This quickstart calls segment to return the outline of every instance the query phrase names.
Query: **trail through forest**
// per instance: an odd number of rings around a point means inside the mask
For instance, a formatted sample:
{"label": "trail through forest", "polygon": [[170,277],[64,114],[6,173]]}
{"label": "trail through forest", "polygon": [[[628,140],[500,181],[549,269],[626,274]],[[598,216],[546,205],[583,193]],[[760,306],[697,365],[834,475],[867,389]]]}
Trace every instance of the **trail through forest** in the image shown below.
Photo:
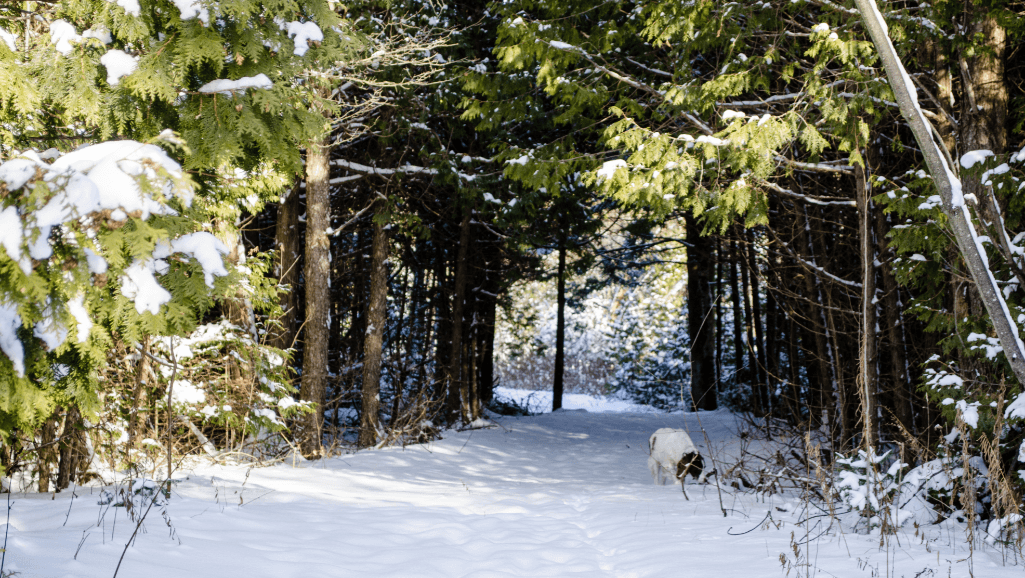
{"label": "trail through forest", "polygon": [[[737,447],[740,421],[725,411],[696,414],[658,413],[644,407],[569,394],[564,411],[529,417],[502,417],[486,429],[446,432],[441,440],[424,445],[366,451],[320,461],[262,467],[197,465],[182,470],[164,518],[159,505],[148,513],[134,545],[127,549],[118,576],[173,577],[520,577],[563,576],[609,577],[896,576],[968,576],[971,563],[976,577],[1021,576],[1020,567],[1002,565],[998,551],[979,551],[968,561],[962,528],[949,522],[921,529],[905,528],[882,549],[879,536],[842,532],[826,517],[809,518],[793,496],[758,496],[723,487],[722,508],[715,486],[688,483],[686,500],[678,486],[653,486],[647,467],[647,439],[659,427],[687,428],[703,453],[708,453],[701,425],[719,459],[728,460]],[[81,487],[55,495],[13,494],[5,568],[26,577],[111,577],[135,527],[121,506],[101,505],[104,487]]]}

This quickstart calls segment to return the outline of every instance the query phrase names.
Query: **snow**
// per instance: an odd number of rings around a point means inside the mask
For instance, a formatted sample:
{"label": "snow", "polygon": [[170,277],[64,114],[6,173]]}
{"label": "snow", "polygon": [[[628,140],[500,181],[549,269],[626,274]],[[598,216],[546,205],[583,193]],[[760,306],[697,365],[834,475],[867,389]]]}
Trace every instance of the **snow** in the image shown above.
{"label": "snow", "polygon": [[967,152],[960,159],[961,166],[966,169],[971,169],[976,164],[983,161],[987,158],[994,155],[993,151],[981,149]]}
{"label": "snow", "polygon": [[114,86],[118,85],[121,78],[130,74],[136,70],[138,63],[138,58],[130,55],[120,50],[110,50],[100,58],[100,62],[104,65],[107,70],[107,81],[109,85]]}
{"label": "snow", "polygon": [[554,40],[549,42],[550,46],[559,50],[576,51],[580,49],[570,44],[563,42]]}
{"label": "snow", "polygon": [[218,93],[229,96],[235,91],[244,91],[250,88],[263,89],[269,89],[273,87],[273,82],[265,74],[261,73],[252,77],[243,77],[237,80],[222,79],[218,79],[205,84],[199,88],[198,92],[207,94]]}
{"label": "snow", "polygon": [[[94,210],[92,195],[97,195],[98,209],[122,209],[128,213],[139,211],[144,220],[151,214],[170,215],[174,212],[165,205],[143,193],[136,179],[142,176],[157,182],[159,176],[153,165],[159,166],[173,178],[182,178],[181,166],[156,145],[139,143],[134,141],[109,141],[85,147],[65,155],[50,165],[51,169],[64,172],[74,171],[85,174],[90,179],[75,181],[76,187],[66,197],[81,214]],[[177,186],[169,180],[163,180],[163,193],[169,198],[177,196],[187,205],[191,204],[193,193],[191,187]]]}
{"label": "snow", "polygon": [[31,262],[22,256],[21,245],[23,233],[21,221],[16,208],[12,206],[4,208],[0,215],[0,246],[2,246],[11,260],[18,262],[23,272],[27,275],[31,272]]}
{"label": "snow", "polygon": [[209,25],[209,13],[207,9],[201,6],[199,0],[172,0],[175,5],[180,11],[180,16],[182,20],[188,20],[194,18],[198,18],[205,25]]}
{"label": "snow", "polygon": [[978,408],[981,404],[978,402],[969,403],[964,400],[956,401],[955,408],[961,412],[961,417],[963,422],[975,430],[978,426],[978,421],[979,417]]}
{"label": "snow", "polygon": [[121,279],[122,284],[121,293],[127,298],[134,301],[137,312],[141,314],[147,311],[155,315],[159,314],[160,307],[171,299],[171,294],[159,284],[154,274],[158,272],[159,260],[150,259],[143,261],[137,260],[126,269]]}
{"label": "snow", "polygon": [[111,44],[113,40],[109,30],[102,25],[84,32],[83,31],[82,38],[94,38],[100,41],[102,44],[107,45]]}
{"label": "snow", "polygon": [[18,376],[24,376],[24,348],[16,332],[22,326],[22,321],[15,305],[4,300],[0,299],[0,349],[11,361],[14,369]]}
{"label": "snow", "polygon": [[119,6],[123,8],[125,12],[133,16],[139,16],[140,12],[140,6],[137,0],[106,0],[109,2],[113,1]]}
{"label": "snow", "polygon": [[309,48],[309,42],[319,42],[323,41],[323,33],[316,23],[312,22],[302,22],[294,21],[288,23],[287,32],[289,37],[294,37],[294,54],[301,57],[305,55]]}
{"label": "snow", "polygon": [[745,113],[741,111],[731,110],[725,110],[722,115],[722,120],[727,121],[735,118],[738,119],[742,119],[746,117]]}
{"label": "snow", "polygon": [[[727,145],[729,142],[725,140],[716,137],[705,135],[697,137],[696,142],[701,143],[706,143],[718,147]],[[759,121],[760,123],[764,121]]]}
{"label": "snow", "polygon": [[819,23],[812,27],[812,31],[818,33],[825,33],[830,32],[831,29],[828,23]]}
{"label": "snow", "polygon": [[77,32],[73,25],[64,20],[56,20],[50,26],[50,32],[51,42],[55,45],[55,49],[65,56],[69,54],[73,48],[71,42],[79,42],[83,39]]}
{"label": "snow", "polygon": [[621,168],[627,168],[627,162],[622,159],[614,159],[603,163],[602,167],[595,172],[596,176],[601,180],[607,180],[612,178],[617,170]]}
{"label": "snow", "polygon": [[[802,503],[793,496],[757,495],[723,487],[721,508],[715,485],[687,484],[688,501],[677,486],[655,486],[646,467],[648,437],[661,426],[687,430],[704,453],[703,424],[714,449],[736,453],[738,420],[723,411],[694,414],[564,412],[528,417],[497,417],[498,427],[444,433],[444,439],[429,444],[364,451],[315,462],[293,459],[268,467],[212,464],[197,459],[176,471],[174,491],[166,507],[154,506],[133,545],[127,549],[118,575],[151,578],[245,576],[254,578],[292,576],[401,578],[506,577],[658,578],[672,576],[732,578],[781,575],[780,562],[793,561],[795,547],[812,576],[967,576],[974,563],[975,575],[989,578],[1020,577],[1021,567],[1001,564],[997,551],[981,546],[969,562],[965,546],[955,545],[964,527],[952,521],[901,530],[888,548],[881,548],[879,535],[827,532],[828,516],[807,522]],[[5,569],[27,576],[110,577],[135,526],[100,493],[117,487],[80,487],[54,495],[12,494]],[[156,488],[152,481],[117,479],[123,488]]]}
{"label": "snow", "polygon": [[177,404],[196,404],[205,403],[206,397],[204,391],[187,380],[175,380],[171,391],[172,403]]}
{"label": "snow", "polygon": [[0,38],[8,47],[12,51],[16,51],[16,37],[5,29],[0,26]]}
{"label": "snow", "polygon": [[204,272],[205,282],[209,288],[213,288],[215,276],[228,276],[228,271],[224,268],[223,259],[230,251],[225,244],[208,232],[196,232],[179,237],[171,242],[171,251],[177,253],[183,253],[190,256],[200,264]]}
{"label": "snow", "polygon": [[77,325],[77,342],[82,343],[88,340],[89,334],[92,328],[93,323],[85,306],[83,296],[79,295],[68,302],[68,310],[76,321]]}

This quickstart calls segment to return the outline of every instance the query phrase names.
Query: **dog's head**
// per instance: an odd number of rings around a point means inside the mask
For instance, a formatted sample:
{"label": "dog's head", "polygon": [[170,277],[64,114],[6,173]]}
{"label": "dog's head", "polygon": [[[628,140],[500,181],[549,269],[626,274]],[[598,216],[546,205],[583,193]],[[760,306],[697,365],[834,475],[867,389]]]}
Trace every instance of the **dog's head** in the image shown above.
{"label": "dog's head", "polygon": [[682,481],[689,474],[696,479],[700,477],[704,468],[704,464],[703,459],[698,452],[684,454],[677,465],[676,477]]}

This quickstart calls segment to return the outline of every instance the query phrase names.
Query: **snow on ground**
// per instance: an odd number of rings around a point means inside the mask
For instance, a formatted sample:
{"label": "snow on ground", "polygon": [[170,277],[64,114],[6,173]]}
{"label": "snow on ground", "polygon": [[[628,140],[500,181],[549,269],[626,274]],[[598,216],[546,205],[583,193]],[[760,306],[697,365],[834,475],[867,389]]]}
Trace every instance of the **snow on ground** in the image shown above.
{"label": "snow on ground", "polygon": [[[688,485],[689,502],[677,486],[653,486],[647,468],[647,437],[660,427],[688,428],[699,448],[706,448],[699,421],[718,450],[735,440],[736,419],[728,413],[670,414],[641,411],[599,412],[608,405],[567,396],[569,407],[590,403],[595,411],[563,411],[530,417],[500,417],[495,428],[445,433],[444,439],[426,445],[366,451],[322,461],[260,467],[200,465],[182,472],[168,509],[170,528],[159,514],[151,511],[135,544],[127,550],[119,577],[441,577],[717,577],[786,576],[795,561],[794,539],[803,565],[810,558],[812,566],[793,566],[794,575],[853,577],[969,576],[968,554],[949,545],[964,540],[959,528],[933,526],[925,543],[910,530],[881,550],[878,535],[830,534],[804,544],[804,537],[818,535],[829,520],[799,525],[794,503],[784,498],[722,492],[724,516],[715,486]],[[97,505],[100,489],[82,487],[56,495],[13,495],[4,572],[15,570],[23,577],[111,577],[133,528],[123,509]],[[1021,567],[1002,566],[997,552],[975,552],[975,576],[1021,576]]]}

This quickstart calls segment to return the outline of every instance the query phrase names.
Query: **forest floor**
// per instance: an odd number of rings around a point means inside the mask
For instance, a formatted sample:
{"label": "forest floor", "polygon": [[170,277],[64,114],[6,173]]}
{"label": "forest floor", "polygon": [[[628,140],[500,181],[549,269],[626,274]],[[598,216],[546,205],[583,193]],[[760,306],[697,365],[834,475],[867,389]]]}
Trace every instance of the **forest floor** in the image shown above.
{"label": "forest floor", "polygon": [[726,411],[696,414],[666,414],[621,402],[608,403],[583,396],[567,396],[569,410],[529,417],[503,417],[491,428],[445,433],[443,439],[422,445],[366,451],[316,462],[285,463],[259,468],[198,464],[180,474],[164,518],[158,506],[149,512],[133,546],[124,549],[136,526],[122,508],[98,504],[103,487],[80,487],[57,494],[14,494],[11,498],[4,574],[13,570],[21,577],[112,577],[124,551],[119,577],[441,577],[755,577],[759,576],[912,577],[983,576],[987,578],[1022,575],[1022,567],[1003,563],[1000,551],[977,551],[969,559],[961,528],[948,524],[903,530],[880,548],[880,536],[830,530],[828,517],[805,521],[795,497],[754,495],[723,487],[721,498],[714,485],[687,484],[687,500],[678,486],[654,486],[647,468],[647,439],[659,427],[687,428],[704,453],[703,425],[714,450],[727,457],[741,425]]}

